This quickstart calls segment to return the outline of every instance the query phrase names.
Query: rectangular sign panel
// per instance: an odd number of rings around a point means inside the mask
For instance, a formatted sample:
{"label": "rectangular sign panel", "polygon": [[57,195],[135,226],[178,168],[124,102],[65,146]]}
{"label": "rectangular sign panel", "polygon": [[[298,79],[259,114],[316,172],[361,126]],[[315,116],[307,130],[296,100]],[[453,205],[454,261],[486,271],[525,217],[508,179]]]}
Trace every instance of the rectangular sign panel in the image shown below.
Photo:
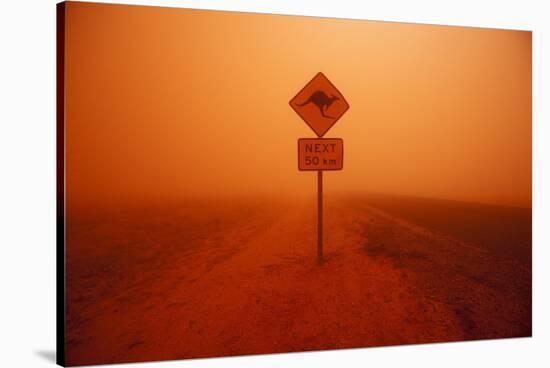
{"label": "rectangular sign panel", "polygon": [[337,170],[341,170],[343,167],[343,140],[339,138],[302,138],[298,140],[298,168],[302,171]]}

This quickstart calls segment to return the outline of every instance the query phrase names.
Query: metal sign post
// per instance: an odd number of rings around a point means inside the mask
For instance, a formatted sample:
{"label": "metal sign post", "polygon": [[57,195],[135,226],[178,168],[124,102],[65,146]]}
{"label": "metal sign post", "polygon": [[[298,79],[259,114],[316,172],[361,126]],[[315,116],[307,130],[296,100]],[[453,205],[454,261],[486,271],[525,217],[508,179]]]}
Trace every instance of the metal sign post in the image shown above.
{"label": "metal sign post", "polygon": [[289,103],[294,110],[320,138],[298,138],[298,170],[303,171],[317,171],[317,256],[319,265],[324,263],[323,248],[323,171],[342,170],[343,166],[343,140],[338,138],[321,138],[350,107],[341,93],[334,86],[322,73],[318,73]]}
{"label": "metal sign post", "polygon": [[324,262],[323,253],[323,171],[318,169],[317,174],[318,191],[317,198],[318,203],[317,206],[318,210],[317,229],[317,249],[318,261],[320,265]]}

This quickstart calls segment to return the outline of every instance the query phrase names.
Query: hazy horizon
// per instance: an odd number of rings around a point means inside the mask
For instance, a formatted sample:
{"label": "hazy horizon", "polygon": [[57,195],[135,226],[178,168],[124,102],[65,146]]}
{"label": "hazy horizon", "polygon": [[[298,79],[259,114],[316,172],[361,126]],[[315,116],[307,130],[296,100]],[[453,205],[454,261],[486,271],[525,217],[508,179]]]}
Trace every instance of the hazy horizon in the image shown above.
{"label": "hazy horizon", "polygon": [[351,108],[324,137],[344,139],[344,169],[325,174],[325,192],[383,193],[505,205],[531,207],[531,32],[397,23],[207,11],[150,7],[67,3],[67,120],[67,203],[81,203],[214,196],[267,195],[314,196],[316,174],[297,171],[297,139],[316,136],[287,103],[319,70],[324,73],[346,98]]}

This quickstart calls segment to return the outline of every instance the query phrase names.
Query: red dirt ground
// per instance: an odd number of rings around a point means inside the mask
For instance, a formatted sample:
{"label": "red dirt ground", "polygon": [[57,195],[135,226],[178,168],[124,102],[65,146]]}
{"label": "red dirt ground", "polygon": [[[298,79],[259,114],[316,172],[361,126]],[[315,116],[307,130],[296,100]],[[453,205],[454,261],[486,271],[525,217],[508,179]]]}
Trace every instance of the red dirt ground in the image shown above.
{"label": "red dirt ground", "polygon": [[70,210],[67,219],[67,364],[76,365],[266,353],[531,336],[531,211],[527,210],[455,202],[393,197],[342,197],[327,195],[325,201],[325,265],[316,264],[316,200],[189,201],[167,205],[130,206],[116,210]]}

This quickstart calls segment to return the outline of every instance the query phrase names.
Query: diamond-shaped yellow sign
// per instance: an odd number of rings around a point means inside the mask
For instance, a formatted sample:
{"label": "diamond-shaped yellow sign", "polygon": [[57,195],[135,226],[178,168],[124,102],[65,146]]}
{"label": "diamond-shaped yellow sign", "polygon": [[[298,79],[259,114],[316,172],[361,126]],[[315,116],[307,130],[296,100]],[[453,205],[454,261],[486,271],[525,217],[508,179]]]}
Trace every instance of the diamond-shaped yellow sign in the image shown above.
{"label": "diamond-shaped yellow sign", "polygon": [[349,105],[341,93],[336,88],[326,77],[323,73],[319,72],[289,103],[296,112],[317,135],[318,137],[322,137],[340,118],[348,109]]}

